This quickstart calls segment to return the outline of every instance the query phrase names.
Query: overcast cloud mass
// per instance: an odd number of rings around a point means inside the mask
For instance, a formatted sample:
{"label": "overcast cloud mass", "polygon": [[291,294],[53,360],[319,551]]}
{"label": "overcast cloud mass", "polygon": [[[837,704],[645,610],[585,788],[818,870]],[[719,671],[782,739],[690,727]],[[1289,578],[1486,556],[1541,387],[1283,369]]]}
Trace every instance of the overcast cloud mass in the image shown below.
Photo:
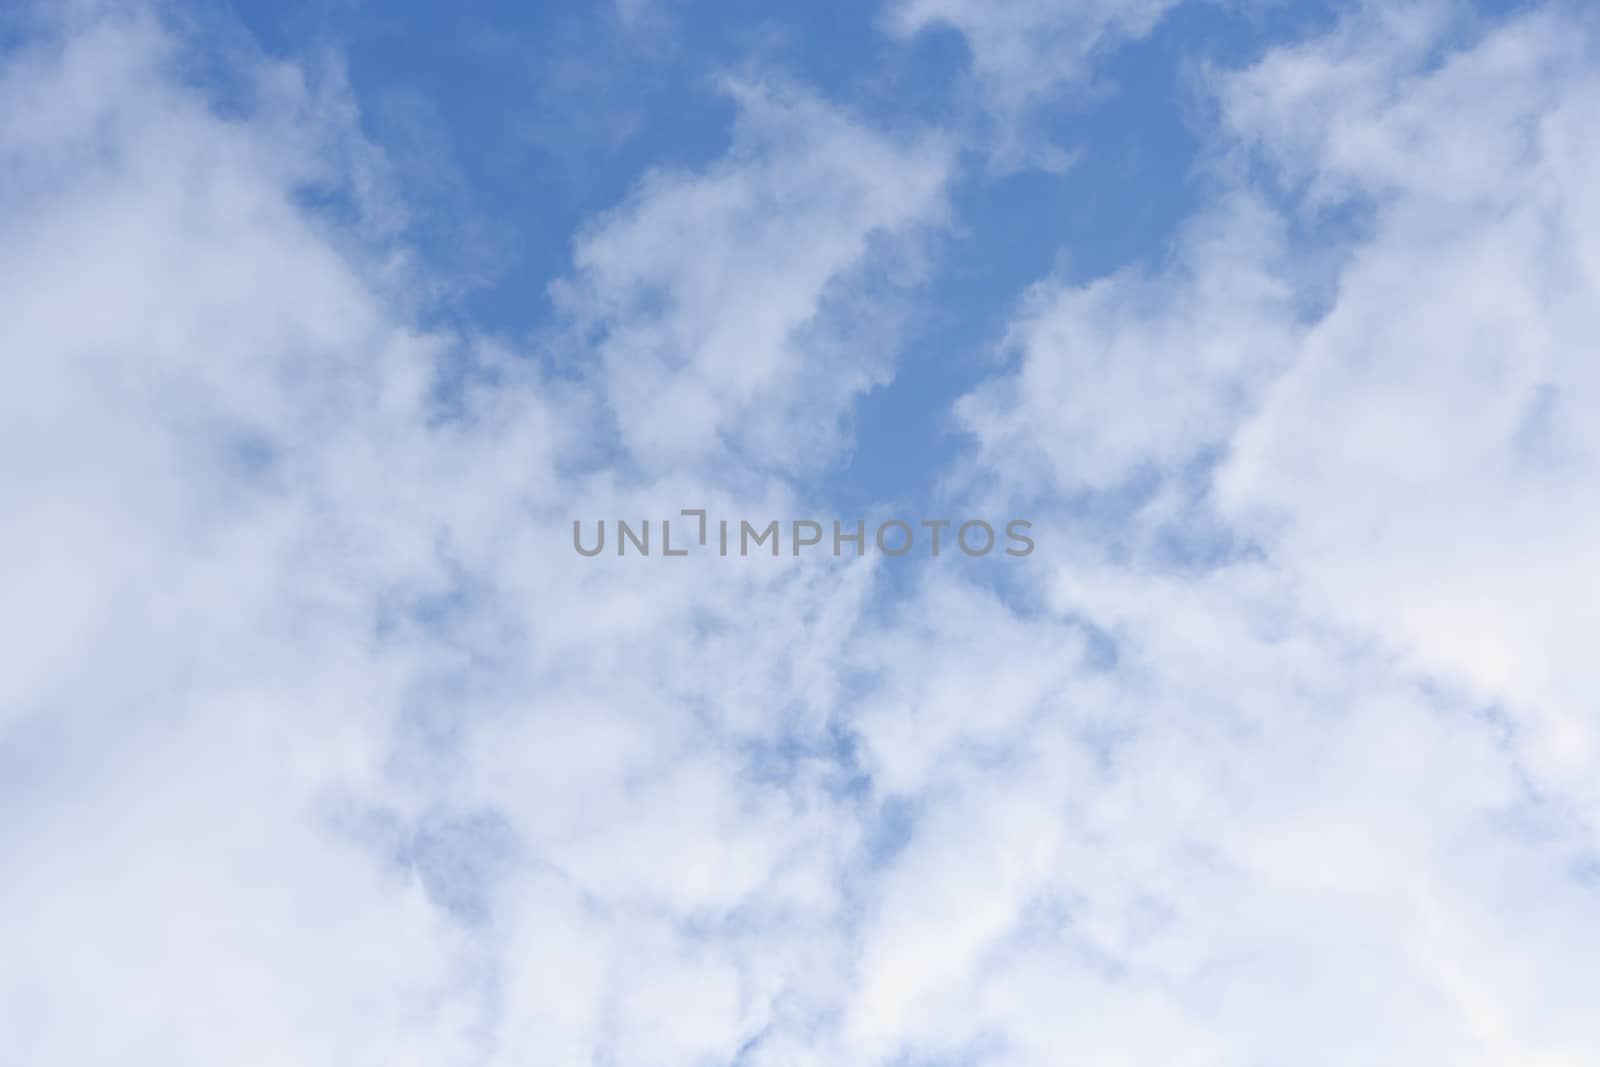
{"label": "overcast cloud mass", "polygon": [[[918,1067],[1600,1064],[1600,262],[1600,19],[1583,0],[1508,5],[1437,0],[902,0],[770,10],[672,0],[437,8],[72,0],[21,4],[0,16],[0,1062],[42,1067]],[[1031,520],[1031,555],[831,553],[666,558],[574,553],[572,522],[679,518],[683,507],[737,520],[966,520]]]}

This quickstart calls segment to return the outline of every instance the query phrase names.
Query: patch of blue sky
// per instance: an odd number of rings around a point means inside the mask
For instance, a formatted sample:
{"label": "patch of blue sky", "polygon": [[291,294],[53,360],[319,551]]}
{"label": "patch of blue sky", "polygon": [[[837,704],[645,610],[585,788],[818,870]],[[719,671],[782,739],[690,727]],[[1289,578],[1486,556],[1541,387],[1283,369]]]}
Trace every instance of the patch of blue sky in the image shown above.
{"label": "patch of blue sky", "polygon": [[1191,81],[1204,63],[1238,66],[1278,40],[1306,33],[1331,17],[1321,4],[1286,4],[1269,13],[1249,13],[1205,5],[1180,6],[1148,38],[1123,45],[1099,64],[1092,82],[1068,89],[1039,116],[1039,129],[1077,161],[1062,173],[1032,170],[997,175],[986,173],[981,159],[969,160],[968,175],[954,192],[956,224],[924,303],[933,310],[914,333],[894,381],[865,397],[857,409],[855,449],[831,488],[842,503],[897,498],[920,504],[935,496],[938,481],[963,446],[951,414],[951,404],[992,372],[1006,322],[1026,288],[1048,277],[1079,284],[1129,266],[1156,265],[1184,221],[1204,204],[1207,190],[1198,164],[1208,123]]}
{"label": "patch of blue sky", "polygon": [[[901,131],[959,127],[972,111],[963,41],[954,31],[935,30],[898,42],[879,32],[877,6],[830,0],[772,12],[722,0],[694,5],[480,4],[456,7],[406,2],[381,9],[320,0],[247,1],[234,7],[250,34],[270,52],[298,56],[332,45],[343,59],[368,135],[383,148],[412,217],[407,237],[429,269],[460,284],[434,312],[476,331],[535,337],[552,322],[548,285],[570,268],[573,238],[582,224],[614,205],[651,169],[694,169],[717,159],[726,148],[734,104],[715,87],[718,74],[754,69],[810,87],[878,128]],[[1063,173],[993,173],[977,144],[966,154],[952,193],[952,229],[938,245],[923,304],[934,310],[913,323],[893,381],[863,398],[853,418],[856,446],[807,489],[845,509],[875,502],[925,503],[960,443],[949,405],[993,368],[990,356],[1019,295],[1048,274],[1083,280],[1156,257],[1200,197],[1193,167],[1202,123],[1184,81],[1202,60],[1237,64],[1275,39],[1308,31],[1329,17],[1325,5],[1285,4],[1258,11],[1192,4],[1178,8],[1150,37],[1110,50],[1087,83],[1066,88],[1031,120],[1036,131],[1079,159]]]}
{"label": "patch of blue sky", "polygon": [[[735,105],[716,87],[719,74],[751,71],[807,86],[877,128],[893,132],[962,128],[974,111],[962,37],[938,28],[901,42],[879,32],[877,6],[829,0],[773,12],[723,0],[691,5],[516,4],[505,0],[460,7],[406,2],[381,9],[323,0],[247,1],[231,9],[267,51],[299,57],[331,45],[343,61],[369,137],[383,148],[411,219],[406,235],[427,270],[450,280],[430,314],[455,322],[466,332],[536,339],[559,327],[548,286],[570,270],[574,235],[623,198],[649,170],[701,169],[726,152]],[[1206,63],[1239,66],[1273,43],[1326,28],[1338,9],[1322,3],[1257,6],[1181,5],[1147,38],[1107,48],[1085,82],[1068,86],[1022,121],[1077,160],[1062,172],[993,168],[979,139],[969,140],[951,190],[951,225],[932,244],[932,260],[890,382],[860,398],[849,418],[854,446],[798,486],[820,515],[923,518],[951,509],[939,481],[966,445],[952,417],[953,402],[996,369],[1005,326],[1028,287],[1048,277],[1079,283],[1131,265],[1156,265],[1207,195],[1200,158],[1209,120],[1191,81]],[[885,593],[903,592],[921,554],[885,566]],[[1098,501],[1084,500],[1085,516],[1105,510]]]}

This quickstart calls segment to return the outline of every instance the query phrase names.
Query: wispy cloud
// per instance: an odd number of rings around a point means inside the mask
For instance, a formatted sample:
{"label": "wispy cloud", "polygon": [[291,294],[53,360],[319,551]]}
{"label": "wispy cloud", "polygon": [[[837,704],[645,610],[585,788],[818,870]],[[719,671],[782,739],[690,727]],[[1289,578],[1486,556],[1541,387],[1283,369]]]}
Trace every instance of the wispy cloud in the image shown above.
{"label": "wispy cloud", "polygon": [[[958,136],[938,127],[883,129],[823,89],[754,69],[725,87],[736,110],[725,149],[703,164],[652,169],[577,233],[539,344],[418,321],[442,286],[407,240],[404,176],[364,134],[361,101],[337,69],[239,57],[227,97],[194,73],[208,40],[133,8],[94,8],[32,27],[0,71],[1,560],[0,871],[0,1059],[53,1064],[891,1064],[1588,1063],[1600,1040],[1584,980],[1596,955],[1594,670],[1594,386],[1597,124],[1593,33],[1560,8],[1492,21],[1411,6],[1355,10],[1330,31],[1206,75],[1216,105],[1205,207],[1145,264],[1082,283],[1051,275],[1018,294],[1000,365],[955,407],[969,452],[940,505],[1025,507],[1041,549],[1002,572],[944,558],[580,559],[569,545],[573,517],[807,513],[807,487],[847,453],[856,401],[888,378],[959,202]],[[905,5],[887,8],[890,43],[945,22],[969,35],[973,75],[996,109],[1043,108],[1109,44],[1147,31],[1165,6]]]}

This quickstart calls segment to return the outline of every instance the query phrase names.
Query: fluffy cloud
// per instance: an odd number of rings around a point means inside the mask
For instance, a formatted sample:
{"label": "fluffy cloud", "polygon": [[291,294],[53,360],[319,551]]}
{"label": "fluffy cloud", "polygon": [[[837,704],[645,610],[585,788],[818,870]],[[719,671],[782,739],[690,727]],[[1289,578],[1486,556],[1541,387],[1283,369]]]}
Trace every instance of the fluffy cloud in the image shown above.
{"label": "fluffy cloud", "polygon": [[1072,153],[1061,146],[1041,143],[1028,126],[1039,106],[1069,88],[1080,89],[1089,79],[1097,56],[1149,33],[1179,0],[939,0],[894,0],[885,7],[883,23],[890,35],[906,39],[939,27],[960,33],[970,53],[971,75],[983,107],[994,122],[992,149],[1002,166],[1025,165],[1058,169],[1070,163]]}
{"label": "fluffy cloud", "polygon": [[[806,811],[806,789],[751,801],[743,758],[725,734],[784,730],[780,717],[758,718],[767,669],[787,669],[796,693],[829,685],[820,647],[795,657],[779,631],[747,676],[701,680],[720,625],[753,600],[786,626],[849,603],[783,571],[692,575],[564,566],[571,506],[599,515],[726,499],[690,479],[629,499],[604,478],[557,475],[595,451],[587,432],[602,404],[586,387],[549,384],[525,357],[408,328],[386,248],[313,203],[371,206],[374,190],[336,183],[367,150],[349,119],[291,67],[252,66],[245,116],[225,119],[179,77],[185,45],[144,15],[99,17],[13,57],[0,98],[5,156],[3,292],[12,383],[5,400],[5,557],[21,562],[4,605],[6,808],[30,813],[3,831],[6,963],[0,970],[7,1053],[41,1062],[475,1062],[537,1048],[648,1050],[656,1063],[732,1054],[750,1027],[750,976],[682,923],[728,910],[790,865],[799,899],[824,893],[794,850],[835,835]],[[508,869],[518,888],[484,931],[494,877]],[[449,789],[460,763],[482,773],[471,789]],[[876,214],[823,245],[865,239]],[[476,712],[499,723],[462,743]],[[833,260],[794,248],[822,277]],[[479,753],[489,736],[527,747]],[[577,979],[597,959],[594,986]]]}
{"label": "fluffy cloud", "polygon": [[968,39],[974,67],[982,83],[1010,104],[1024,103],[1087,73],[1092,52],[1116,40],[1137,37],[1149,32],[1176,0],[1098,0],[1088,3],[1064,3],[1059,0],[1006,0],[988,5],[965,0],[897,0],[885,13],[886,24],[893,33],[912,34],[940,25],[956,29]]}
{"label": "fluffy cloud", "polygon": [[[569,544],[571,518],[661,515],[694,504],[725,514],[783,514],[796,508],[783,482],[746,479],[740,496],[707,480],[711,443],[737,440],[759,459],[814,440],[831,448],[845,402],[886,372],[887,351],[849,359],[835,331],[857,326],[895,333],[848,292],[854,273],[892,261],[915,277],[915,249],[892,247],[940,218],[941,148],[883,140],[808,95],[745,87],[733,153],[701,174],[656,175],[581,240],[567,298],[578,329],[598,333],[593,359],[556,381],[522,353],[407,326],[413,277],[395,253],[380,159],[360,138],[349,98],[289,67],[251,59],[226,116],[185,77],[189,44],[144,14],[101,14],[37,39],[9,59],[0,101],[3,309],[11,325],[3,443],[7,558],[23,561],[4,606],[5,808],[3,860],[0,1046],[39,1063],[519,1063],[531,1055],[669,1063],[727,1061],[765,1029],[805,1033],[830,1011],[829,984],[848,967],[839,872],[860,847],[830,714],[842,685],[836,660],[872,577],[867,566],[578,560]],[[814,396],[792,386],[801,359],[832,370]],[[619,478],[603,461],[618,455],[660,476]],[[642,380],[705,407],[637,391]]]}
{"label": "fluffy cloud", "polygon": [[676,469],[731,450],[764,468],[815,465],[838,447],[839,421],[858,394],[887,380],[892,365],[894,322],[881,319],[898,282],[914,280],[919,257],[915,238],[942,218],[950,152],[937,138],[901,143],[873,133],[818,99],[796,90],[735,81],[726,88],[740,106],[729,157],[703,173],[651,173],[625,202],[581,235],[575,253],[577,276],[556,290],[582,327],[601,334],[595,345],[622,442],[636,461],[653,471]]}
{"label": "fluffy cloud", "polygon": [[995,379],[961,400],[957,414],[979,443],[978,469],[1003,470],[1033,493],[1053,486],[1074,490],[1111,489],[1151,467],[1168,473],[1225,442],[1250,402],[1254,385],[1282,365],[1296,328],[1294,293],[1283,268],[1287,257],[1282,222],[1254,196],[1238,195],[1192,226],[1180,245],[1179,261],[1154,276],[1130,271],[1078,285],[1048,281],[1037,284],[1009,329],[1004,348],[1021,360],[1015,374]]}
{"label": "fluffy cloud", "polygon": [[1600,230],[1588,190],[1600,177],[1595,41],[1586,28],[1556,14],[1535,14],[1493,31],[1472,46],[1436,62],[1417,52],[1377,77],[1363,73],[1386,29],[1377,18],[1357,22],[1318,49],[1273,57],[1227,84],[1231,123],[1319,197],[1351,196],[1371,215],[1370,230],[1341,274],[1339,300],[1305,337],[1291,371],[1275,383],[1256,417],[1243,427],[1222,484],[1226,504],[1262,533],[1329,612],[1375,630],[1445,676],[1473,684],[1484,700],[1506,702],[1517,716],[1520,745],[1547,784],[1580,791],[1586,819],[1600,814],[1594,786],[1600,750],[1589,694],[1595,683],[1585,637],[1598,623],[1592,480],[1600,455],[1595,427],[1580,415],[1599,399],[1592,350],[1600,275]]}
{"label": "fluffy cloud", "polygon": [[[1023,301],[1006,341],[1016,363],[958,406],[975,448],[962,503],[1026,507],[1050,545],[990,582],[947,558],[914,572],[892,602],[869,561],[574,558],[570,519],[805,511],[787,476],[839,451],[853,399],[886,376],[926,235],[945,223],[946,142],[877,131],[806,90],[753,81],[730,87],[739,111],[728,154],[698,170],[654,173],[577,237],[554,360],[414,325],[417,277],[395,238],[404,217],[339,82],[251,59],[226,111],[188,77],[186,42],[147,16],[97,14],[10,54],[0,86],[0,315],[9,326],[0,422],[1,557],[14,562],[0,609],[0,808],[0,960],[0,1052],[35,1063],[1128,1063],[1587,1063],[1600,1042],[1582,981],[1597,953],[1591,672],[1581,644],[1593,621],[1590,389],[1596,259],[1593,40],[1557,13],[1488,26],[1466,44],[1445,9],[1356,13],[1332,33],[1218,77],[1217,202],[1177,237],[1169,264],[1076,286],[1045,278]],[[910,6],[891,14],[905,28],[962,18],[1032,100],[1047,84],[1025,47],[1045,9]],[[1070,56],[1155,14],[1080,11]]]}
{"label": "fluffy cloud", "polygon": [[460,992],[473,949],[420,891],[328,833],[315,814],[330,781],[371,781],[409,669],[372,641],[367,604],[403,572],[427,586],[440,578],[430,551],[404,535],[376,537],[397,494],[377,476],[389,434],[423,407],[434,342],[394,325],[373,289],[296,199],[308,185],[348,171],[326,158],[328,139],[360,149],[294,70],[260,67],[253,122],[225,122],[173,77],[176,43],[147,17],[104,18],[10,58],[0,99],[7,178],[0,199],[0,297],[8,323],[3,486],[14,513],[2,536],[13,579],[0,622],[9,652],[3,676],[7,811],[28,813],[0,832],[5,868],[1,1043],[19,1059],[82,1063],[140,1060],[282,1062],[356,1047],[393,1062],[446,1062],[464,1047],[471,1014]]}
{"label": "fluffy cloud", "polygon": [[[1010,336],[1019,367],[962,402],[985,484],[1008,500],[1065,490],[1053,533],[1081,546],[1053,580],[1045,603],[1116,648],[1115,664],[1092,689],[1080,675],[1051,706],[1062,722],[1099,708],[1083,732],[1107,753],[1086,772],[1063,745],[1060,776],[1090,786],[1025,791],[1041,824],[1063,813],[1022,855],[1073,858],[1000,875],[958,912],[1003,914],[943,987],[924,981],[924,1005],[992,1003],[993,1017],[972,1013],[960,1047],[1004,1047],[1016,1062],[1048,1062],[1067,1047],[1093,1062],[1510,1062],[1583,1063],[1600,1038],[1569,990],[1592,947],[1594,842],[1592,673],[1581,645],[1593,626],[1590,429],[1573,416],[1592,384],[1593,230],[1584,191],[1592,184],[1593,36],[1555,11],[1471,29],[1438,7],[1353,14],[1329,37],[1279,50],[1216,83],[1224,117],[1218,149],[1268,163],[1271,183],[1244,180],[1250,166],[1223,166],[1219,204],[1180,241],[1174,267],[1075,286],[1046,282],[1027,300]],[[1110,1009],[1050,1028],[1016,1005],[1045,988]],[[1042,901],[1056,903],[1057,955],[1044,937],[1015,938]],[[966,833],[968,841],[1005,841],[1024,820],[1013,809]],[[981,818],[992,792],[974,787],[956,819]],[[1043,762],[1051,731],[1040,725],[1025,751]],[[1177,551],[1196,530],[1211,530],[1209,552]],[[1315,241],[1312,271],[1292,262]]]}

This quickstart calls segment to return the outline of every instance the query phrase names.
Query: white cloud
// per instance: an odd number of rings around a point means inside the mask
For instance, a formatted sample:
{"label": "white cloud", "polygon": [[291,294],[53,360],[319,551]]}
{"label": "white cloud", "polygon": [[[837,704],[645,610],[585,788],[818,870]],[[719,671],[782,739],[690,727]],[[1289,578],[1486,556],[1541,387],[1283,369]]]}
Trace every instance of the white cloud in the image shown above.
{"label": "white cloud", "polygon": [[1170,473],[1204,450],[1222,445],[1251,401],[1255,385],[1282,363],[1295,329],[1294,293],[1284,274],[1285,242],[1280,221],[1257,198],[1241,193],[1192,226],[1181,245],[1178,260],[1153,276],[1128,271],[1080,285],[1047,280],[1035,286],[1008,332],[1004,347],[1020,360],[1016,372],[985,384],[961,401],[956,413],[979,442],[978,471],[1003,470],[1009,478],[1026,478],[1028,488],[1110,489],[1151,467]]}
{"label": "white cloud", "polygon": [[[1075,673],[987,774],[996,754],[951,742],[942,759],[974,768],[937,801],[937,827],[908,848],[906,884],[885,880],[884,915],[900,916],[868,977],[904,1018],[961,1022],[889,1030],[929,1050],[991,1048],[998,1062],[1318,1062],[1585,1063],[1600,1039],[1577,993],[1600,902],[1581,871],[1595,853],[1593,673],[1583,640],[1595,629],[1591,429],[1577,418],[1593,380],[1594,234],[1586,190],[1593,185],[1593,35],[1554,11],[1471,30],[1436,10],[1355,14],[1330,37],[1272,51],[1256,67],[1221,79],[1222,148],[1260,152],[1291,199],[1281,213],[1241,166],[1218,171],[1226,192],[1159,273],[1037,287],[1012,328],[1016,372],[979,388],[960,408],[979,449],[972,476],[1048,516],[1040,537],[1064,546],[1046,600],[1058,618],[1087,621],[1116,648],[1115,665]],[[984,915],[998,916],[950,965],[902,968],[895,948]],[[934,869],[962,870],[973,895],[945,911],[921,887]],[[1202,523],[1222,542],[1218,560],[1193,564],[1168,548]],[[1031,817],[1047,828],[1027,852],[1005,851]],[[1019,874],[1022,854],[1055,858]]]}
{"label": "white cloud", "polygon": [[891,0],[883,16],[885,30],[901,40],[937,28],[951,28],[962,35],[970,52],[971,74],[983,106],[996,123],[995,158],[1006,168],[1019,165],[1060,169],[1072,162],[1071,150],[1043,143],[1028,123],[1040,105],[1071,90],[1084,91],[1096,58],[1122,44],[1148,35],[1178,0]]}
{"label": "white cloud", "polygon": [[577,276],[556,291],[584,326],[600,330],[597,352],[625,447],[650,470],[670,470],[730,450],[768,468],[817,464],[837,448],[838,424],[854,397],[888,379],[896,324],[874,309],[917,271],[916,238],[942,219],[950,151],[937,140],[895,142],[864,128],[822,101],[796,89],[737,81],[727,86],[740,108],[729,156],[703,173],[650,173],[628,199],[580,236],[576,252]]}
{"label": "white cloud", "polygon": [[1358,81],[1382,26],[1360,20],[1324,48],[1270,59],[1228,85],[1229,115],[1239,132],[1290,158],[1321,187],[1370,202],[1372,232],[1342,274],[1338,301],[1307,335],[1291,368],[1241,434],[1222,484],[1228,508],[1269,525],[1272,548],[1331,613],[1377,631],[1443,675],[1474,685],[1484,699],[1507,702],[1542,783],[1578,791],[1587,819],[1599,816],[1600,741],[1588,695],[1596,682],[1585,636],[1598,625],[1595,548],[1586,533],[1600,516],[1588,488],[1600,463],[1600,438],[1582,414],[1600,400],[1592,350],[1600,276],[1600,228],[1587,191],[1600,179],[1594,36],[1559,14],[1533,14],[1493,31],[1471,47],[1426,67],[1423,54],[1386,76],[1392,86],[1325,97],[1313,86]]}
{"label": "white cloud", "polygon": [[[629,372],[671,378],[711,402],[710,429],[769,450],[809,439],[831,447],[845,402],[886,370],[887,353],[851,365],[832,332],[855,321],[851,274],[939,215],[942,150],[881,140],[809,96],[747,88],[733,155],[704,174],[658,175],[581,243],[574,304],[602,334],[600,373],[581,385],[547,383],[526,357],[409,328],[383,229],[345,230],[307,204],[333,197],[364,208],[382,190],[342,183],[364,157],[352,107],[281,67],[258,65],[243,113],[224,120],[180,77],[185,46],[144,15],[95,17],[12,58],[1,93],[0,306],[9,323],[0,487],[15,515],[0,537],[13,577],[1,613],[6,807],[28,815],[0,829],[0,939],[0,1048],[35,1063],[523,1063],[531,1055],[685,1064],[728,1059],[775,1018],[797,1033],[815,1025],[845,959],[837,871],[855,843],[827,721],[841,683],[829,657],[851,631],[868,569],[603,559],[581,567],[568,542],[571,518],[658,516],[692,504],[749,516],[793,511],[781,482],[734,497],[687,466],[626,490],[607,471],[578,475],[604,448],[602,405],[650,419],[623,438],[646,458],[695,414],[629,393]],[[813,400],[786,391],[803,356],[834,374]],[[671,236],[675,212],[694,207],[700,229]],[[643,289],[660,289],[662,303],[635,313]],[[692,440],[671,458],[707,456]]]}
{"label": "white cloud", "polygon": [[[1040,548],[997,593],[943,560],[885,612],[869,566],[770,561],[574,559],[571,518],[794,512],[787,454],[836,450],[853,397],[888,373],[902,284],[919,266],[918,236],[943,223],[944,143],[885,137],[804,91],[743,84],[730,154],[700,171],[652,175],[580,237],[565,298],[586,373],[559,385],[519,352],[410,328],[386,223],[347,231],[308,205],[307,185],[397,218],[346,94],[284,67],[258,66],[254,102],[226,121],[175,74],[183,47],[148,18],[98,18],[11,61],[0,87],[0,316],[8,325],[0,445],[8,597],[0,601],[0,809],[0,945],[0,1053],[37,1063],[892,1063],[920,1057],[1004,1063],[1588,1063],[1600,1042],[1584,984],[1597,950],[1594,844],[1585,634],[1592,629],[1589,389],[1596,261],[1591,41],[1552,14],[1509,23],[1437,62],[1434,20],[1401,48],[1371,15],[1220,81],[1225,147],[1262,153],[1296,197],[1287,209],[1238,178],[1158,270],[1035,288],[1011,332],[1016,372],[979,388],[960,409],[980,450],[972,478],[1040,518]],[[1299,231],[1353,196],[1365,223],[1317,267],[1338,283],[1311,316]],[[1178,534],[1220,542],[1214,557],[1175,559]],[[844,339],[861,326],[885,343],[864,357]]]}

